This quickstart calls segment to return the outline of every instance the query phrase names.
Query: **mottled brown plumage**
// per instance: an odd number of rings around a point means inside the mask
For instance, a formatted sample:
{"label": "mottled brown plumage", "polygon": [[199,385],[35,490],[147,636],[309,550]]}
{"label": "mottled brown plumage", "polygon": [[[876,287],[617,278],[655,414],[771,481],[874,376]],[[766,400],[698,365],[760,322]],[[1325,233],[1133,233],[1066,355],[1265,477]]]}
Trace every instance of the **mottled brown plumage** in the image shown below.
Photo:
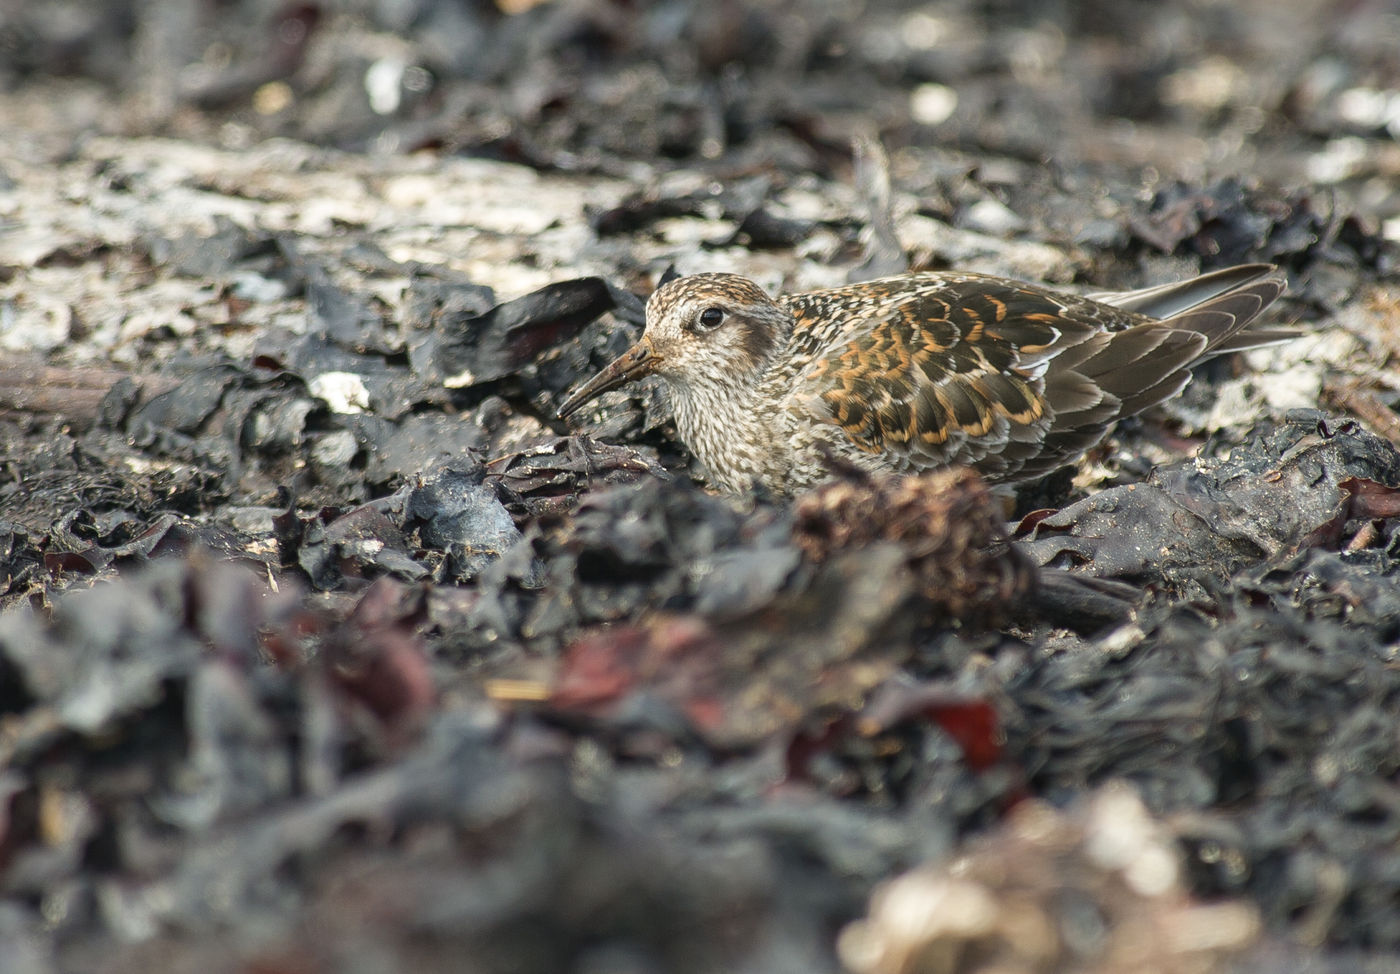
{"label": "mottled brown plumage", "polygon": [[1009,483],[1037,477],[1073,460],[1103,437],[1114,422],[1176,395],[1189,380],[1191,365],[1207,356],[1286,340],[1292,332],[1244,330],[1285,288],[1283,277],[1271,265],[1255,264],[1218,271],[1184,282],[1132,292],[1083,297],[986,275],[935,272],[904,275],[773,300],[752,282],[736,275],[709,274],[677,279],[656,290],[649,302],[643,340],[578,391],[559,411],[566,417],[605,390],[654,372],[666,380],[681,436],[721,487],[738,492],[759,483],[779,493],[792,493],[830,477],[834,458],[871,470],[913,471],[955,465],[972,466],[992,482]]}

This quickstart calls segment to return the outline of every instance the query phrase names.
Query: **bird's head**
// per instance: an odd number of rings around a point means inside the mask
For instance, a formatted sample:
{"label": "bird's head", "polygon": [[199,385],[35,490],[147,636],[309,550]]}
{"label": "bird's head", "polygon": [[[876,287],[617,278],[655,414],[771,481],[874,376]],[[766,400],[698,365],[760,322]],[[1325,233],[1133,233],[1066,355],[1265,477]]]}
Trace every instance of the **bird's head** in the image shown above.
{"label": "bird's head", "polygon": [[602,393],[650,374],[660,375],[679,394],[735,395],[751,387],[762,377],[772,355],[784,344],[793,325],[792,316],[749,279],[730,274],[704,274],[675,279],[656,290],[647,303],[645,332],[640,341],[583,386],[560,407],[559,415],[566,418]]}

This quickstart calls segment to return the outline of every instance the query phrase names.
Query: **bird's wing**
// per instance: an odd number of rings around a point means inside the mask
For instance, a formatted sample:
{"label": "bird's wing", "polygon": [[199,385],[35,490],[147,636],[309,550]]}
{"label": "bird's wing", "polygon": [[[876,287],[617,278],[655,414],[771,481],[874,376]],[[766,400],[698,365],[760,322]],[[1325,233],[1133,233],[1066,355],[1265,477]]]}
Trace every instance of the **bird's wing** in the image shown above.
{"label": "bird's wing", "polygon": [[1277,281],[1281,278],[1275,265],[1256,263],[1240,265],[1206,273],[1193,278],[1126,292],[1093,292],[1086,294],[1087,299],[1159,319],[1165,319],[1196,307],[1212,299],[1265,279]]}
{"label": "bird's wing", "polygon": [[1208,340],[1206,354],[1213,355],[1276,344],[1297,337],[1298,332],[1291,329],[1261,330],[1246,327],[1286,290],[1286,278],[1276,265],[1256,263],[1236,266],[1206,273],[1191,279],[1128,292],[1100,292],[1087,295],[1089,299],[1202,333]]}
{"label": "bird's wing", "polygon": [[1002,480],[1033,476],[1048,471],[1097,440],[1106,428],[1140,400],[1157,402],[1178,390],[1189,378],[1183,367],[1200,355],[1207,341],[1200,333],[1169,327],[1136,314],[1080,298],[990,277],[930,275],[901,279],[902,291],[874,312],[832,330],[830,309],[793,302],[799,337],[807,319],[823,323],[808,330],[827,329],[794,383],[789,406],[837,425],[861,451],[886,454],[898,465],[916,468],[954,463],[972,465]]}

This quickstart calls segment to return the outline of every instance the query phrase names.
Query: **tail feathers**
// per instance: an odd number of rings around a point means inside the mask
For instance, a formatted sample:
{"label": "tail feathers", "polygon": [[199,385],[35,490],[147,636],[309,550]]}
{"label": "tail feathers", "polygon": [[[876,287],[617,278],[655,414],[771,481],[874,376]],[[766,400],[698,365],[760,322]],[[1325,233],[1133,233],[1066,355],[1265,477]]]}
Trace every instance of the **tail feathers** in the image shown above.
{"label": "tail feathers", "polygon": [[[1110,333],[1070,350],[1079,357],[1061,364],[1055,376],[1046,376],[1046,398],[1056,418],[1050,432],[1060,434],[1081,428],[1102,428],[1104,421],[1133,415],[1177,394],[1190,379],[1192,365],[1211,356],[1273,344],[1297,337],[1295,332],[1282,329],[1251,331],[1246,328],[1285,290],[1285,277],[1272,265],[1254,264],[1213,272],[1188,281],[1133,292],[1098,295],[1096,300],[1157,319]],[[1086,387],[1098,390],[1113,408],[1110,418],[1085,395]]]}
{"label": "tail feathers", "polygon": [[1194,278],[1128,292],[1102,292],[1088,295],[1091,299],[1129,311],[1160,319],[1167,319],[1197,307],[1212,299],[1235,291],[1244,286],[1266,278],[1275,278],[1278,288],[1275,297],[1284,290],[1284,280],[1275,265],[1261,263],[1236,266],[1206,273]]}
{"label": "tail feathers", "polygon": [[1210,349],[1208,355],[1219,355],[1281,344],[1299,337],[1301,331],[1288,329],[1259,329],[1249,328],[1221,342]]}
{"label": "tail feathers", "polygon": [[1298,335],[1287,329],[1247,330],[1249,325],[1286,289],[1285,277],[1273,265],[1253,264],[1212,272],[1190,280],[1132,292],[1088,295],[1092,299],[1146,318],[1124,327],[1120,316],[1108,330],[1091,330],[1059,345],[1044,372],[1044,396],[1051,418],[1038,453],[1026,452],[1023,464],[1015,469],[1014,480],[1030,479],[1051,471],[1100,440],[1111,423],[1142,411],[1178,394],[1191,379],[1191,367],[1205,357],[1284,342]]}
{"label": "tail feathers", "polygon": [[1244,329],[1283,293],[1286,285],[1282,275],[1272,274],[1239,286],[1165,318],[1164,322],[1178,328],[1195,331],[1207,337],[1205,355],[1221,354],[1223,344],[1232,343],[1233,350],[1255,346]]}
{"label": "tail feathers", "polygon": [[1090,296],[1097,300],[1123,309],[1155,318],[1175,328],[1196,332],[1207,337],[1201,358],[1281,343],[1297,336],[1297,332],[1284,329],[1246,330],[1248,326],[1286,290],[1286,279],[1276,266],[1267,264],[1248,264],[1207,273],[1193,279],[1130,292],[1109,292]]}

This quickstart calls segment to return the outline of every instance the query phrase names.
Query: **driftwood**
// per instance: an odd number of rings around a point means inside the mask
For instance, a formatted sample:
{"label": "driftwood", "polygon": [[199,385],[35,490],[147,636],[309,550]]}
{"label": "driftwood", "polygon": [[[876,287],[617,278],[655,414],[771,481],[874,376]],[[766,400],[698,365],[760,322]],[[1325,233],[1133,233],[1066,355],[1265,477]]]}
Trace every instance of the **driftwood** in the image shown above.
{"label": "driftwood", "polygon": [[178,380],[160,376],[142,375],[102,367],[70,368],[47,366],[39,363],[0,359],[0,420],[19,420],[25,417],[57,419],[75,432],[87,431],[98,419],[103,401],[120,380],[131,378],[142,396],[156,395],[178,385]]}

